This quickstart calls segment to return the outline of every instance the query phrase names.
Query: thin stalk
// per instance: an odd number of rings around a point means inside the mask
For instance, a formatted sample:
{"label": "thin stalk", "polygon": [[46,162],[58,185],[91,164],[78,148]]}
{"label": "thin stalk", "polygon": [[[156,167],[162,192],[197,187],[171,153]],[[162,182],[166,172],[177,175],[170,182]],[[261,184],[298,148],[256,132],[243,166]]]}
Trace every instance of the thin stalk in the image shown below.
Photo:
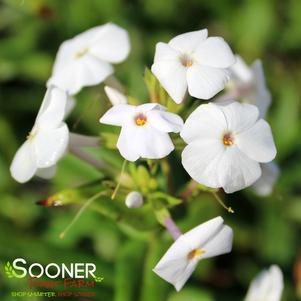
{"label": "thin stalk", "polygon": [[112,194],[111,199],[114,200],[119,189],[121,184],[121,180],[125,170],[127,162],[127,160],[124,160],[121,170],[119,178],[117,185],[114,190]]}
{"label": "thin stalk", "polygon": [[167,230],[175,241],[176,240],[182,235],[182,233],[175,223],[172,217],[167,217],[165,220],[164,224]]}
{"label": "thin stalk", "polygon": [[234,211],[231,207],[227,207],[219,196],[216,192],[212,192],[212,194],[216,200],[217,200],[220,205],[230,213],[234,213]]}
{"label": "thin stalk", "polygon": [[77,213],[72,220],[65,229],[65,230],[60,233],[59,237],[62,239],[64,238],[66,234],[70,229],[76,222],[80,217],[82,214],[89,206],[92,202],[101,196],[105,194],[105,192],[103,191],[101,191],[99,192],[87,200],[86,202],[80,209]]}

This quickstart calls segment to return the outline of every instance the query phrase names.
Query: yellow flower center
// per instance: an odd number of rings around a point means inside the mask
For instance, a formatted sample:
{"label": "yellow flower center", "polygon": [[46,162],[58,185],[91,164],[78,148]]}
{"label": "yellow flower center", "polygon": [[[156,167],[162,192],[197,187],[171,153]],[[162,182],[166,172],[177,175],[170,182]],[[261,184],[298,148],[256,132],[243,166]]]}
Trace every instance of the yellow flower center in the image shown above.
{"label": "yellow flower center", "polygon": [[193,63],[193,59],[189,56],[190,55],[184,54],[180,57],[180,61],[183,66],[188,68],[192,66],[194,62]]}
{"label": "yellow flower center", "polygon": [[147,117],[143,114],[141,113],[137,115],[134,120],[135,120],[135,124],[138,126],[143,126],[145,125],[147,121]]}
{"label": "yellow flower center", "polygon": [[189,252],[187,256],[188,260],[191,260],[199,257],[205,253],[205,251],[201,249],[197,248],[199,249],[195,249]]}
{"label": "yellow flower center", "polygon": [[223,144],[226,146],[232,146],[234,143],[234,137],[230,134],[232,133],[226,133],[225,135],[224,133],[223,140]]}

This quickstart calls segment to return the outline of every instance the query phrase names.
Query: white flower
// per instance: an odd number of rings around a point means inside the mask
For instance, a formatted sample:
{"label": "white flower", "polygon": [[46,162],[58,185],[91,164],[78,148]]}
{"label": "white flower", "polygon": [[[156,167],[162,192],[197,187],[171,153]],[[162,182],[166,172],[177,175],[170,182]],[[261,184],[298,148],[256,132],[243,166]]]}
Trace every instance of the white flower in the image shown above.
{"label": "white flower", "polygon": [[112,104],[112,105],[123,104],[127,104],[127,97],[122,93],[116,89],[109,86],[105,86],[104,89],[107,96]]}
{"label": "white flower", "polygon": [[252,282],[249,289],[246,297],[243,301],[280,301],[283,289],[283,275],[280,268],[274,265],[269,268],[269,270],[265,270],[258,275]]}
{"label": "white flower", "polygon": [[177,133],[181,130],[183,123],[182,119],[177,115],[172,113],[166,112],[164,107],[154,103],[149,103],[137,106],[123,104],[115,105],[103,115],[100,121],[101,123],[113,125],[122,127],[119,138],[117,143],[117,147],[124,158],[130,161],[135,161],[140,157],[150,159],[158,159],[166,156],[175,148],[168,134],[169,132],[173,132]]}
{"label": "white flower", "polygon": [[228,88],[236,93],[239,100],[245,103],[253,104],[257,106],[260,112],[260,117],[264,118],[269,107],[271,103],[271,95],[266,85],[264,73],[261,61],[257,59],[250,67],[245,63],[241,57],[237,55],[236,58],[236,62],[230,69],[231,80],[230,80]]}
{"label": "white flower", "polygon": [[29,180],[36,174],[45,178],[51,177],[55,172],[55,166],[57,162],[63,155],[68,145],[69,135],[68,127],[63,121],[66,112],[67,94],[63,91],[57,88],[49,88],[46,93],[42,104],[34,125],[25,142],[19,149],[16,154],[11,165],[10,170],[13,178],[21,183],[27,182]]}
{"label": "white flower", "polygon": [[261,164],[262,174],[260,178],[252,185],[253,190],[259,195],[262,196],[267,196],[271,194],[273,190],[273,187],[278,178],[280,172],[279,169],[278,165],[273,161],[272,162],[265,164]]}
{"label": "white flower", "polygon": [[66,41],[60,46],[53,69],[53,73],[47,85],[54,85],[64,90],[73,95],[80,91],[82,87],[95,85],[100,83],[113,73],[112,63],[120,63],[127,57],[130,49],[128,34],[125,30],[114,24],[110,23],[104,25],[95,27],[86,31],[71,39]]}
{"label": "white flower", "polygon": [[189,95],[201,99],[209,99],[223,89],[229,78],[226,68],[230,67],[235,62],[235,58],[228,44],[220,37],[208,37],[207,29],[181,34],[172,39],[168,44],[160,42],[156,46],[156,51],[153,65],[151,69],[171,98],[177,103],[182,103],[188,88]]}
{"label": "white flower", "polygon": [[182,162],[184,167],[191,177],[198,182],[212,188],[222,188],[228,193],[240,190],[251,185],[260,177],[261,173],[260,163],[267,163],[274,159],[276,151],[270,127],[268,123],[262,119],[258,119],[259,112],[256,106],[235,102],[224,106],[220,106],[213,103],[201,105],[189,116],[184,125],[181,136],[188,144],[183,151],[182,156]]}
{"label": "white flower", "polygon": [[198,226],[186,233],[180,236],[171,246],[153,270],[155,273],[168,282],[174,285],[177,291],[181,290],[184,285],[195,269],[200,260],[228,253],[231,251],[232,247],[233,233],[231,228],[223,224],[223,219],[220,217],[216,217]]}
{"label": "white flower", "polygon": [[127,207],[132,208],[140,208],[143,203],[143,197],[140,192],[135,191],[131,191],[126,197],[125,202]]}

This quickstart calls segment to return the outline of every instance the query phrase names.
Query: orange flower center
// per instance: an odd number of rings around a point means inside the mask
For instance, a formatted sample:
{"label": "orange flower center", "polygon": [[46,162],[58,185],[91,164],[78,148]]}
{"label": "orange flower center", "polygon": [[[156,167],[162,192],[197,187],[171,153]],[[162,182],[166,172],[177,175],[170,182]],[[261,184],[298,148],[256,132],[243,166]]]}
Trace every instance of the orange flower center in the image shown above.
{"label": "orange flower center", "polygon": [[181,56],[180,59],[181,63],[183,66],[188,68],[192,66],[193,64],[193,59],[188,55],[185,54]]}
{"label": "orange flower center", "polygon": [[232,135],[230,134],[232,133],[226,133],[225,135],[224,133],[223,140],[223,144],[226,146],[232,146],[234,143],[234,139]]}
{"label": "orange flower center", "polygon": [[135,124],[138,126],[143,126],[145,125],[147,121],[147,117],[143,114],[142,113],[138,114],[135,118]]}
{"label": "orange flower center", "polygon": [[192,250],[191,252],[189,252],[187,256],[188,260],[190,260],[200,257],[203,253],[204,255],[205,251],[201,249],[196,249]]}

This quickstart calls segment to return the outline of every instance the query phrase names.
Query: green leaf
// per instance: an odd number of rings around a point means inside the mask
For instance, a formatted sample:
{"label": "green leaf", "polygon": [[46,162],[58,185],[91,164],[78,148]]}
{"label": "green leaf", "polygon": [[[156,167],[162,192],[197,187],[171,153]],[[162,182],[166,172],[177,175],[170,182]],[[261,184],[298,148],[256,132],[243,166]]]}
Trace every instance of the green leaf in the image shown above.
{"label": "green leaf", "polygon": [[118,255],[116,264],[115,277],[115,296],[114,301],[131,301],[136,299],[137,292],[139,284],[139,279],[141,278],[140,271],[143,266],[142,260],[144,255],[144,246],[141,242],[133,241],[129,241],[123,246]]}
{"label": "green leaf", "polygon": [[156,200],[162,200],[166,202],[168,206],[169,205],[174,206],[178,205],[183,202],[182,201],[181,199],[177,198],[163,192],[157,191],[158,192],[151,193],[149,196],[149,198]]}
{"label": "green leaf", "polygon": [[158,103],[162,105],[167,107],[168,111],[173,112],[178,112],[182,109],[183,105],[182,104],[180,105],[176,104],[168,94],[164,88],[163,88],[158,80],[148,68],[145,69],[144,79],[146,86],[148,90],[149,96],[151,102]]}
{"label": "green leaf", "polygon": [[144,272],[141,290],[141,296],[140,301],[166,301],[167,293],[168,289],[170,288],[170,284],[165,281],[156,275],[152,270],[156,265],[167,249],[167,245],[156,237],[152,237],[149,241],[148,248],[146,252],[146,258],[144,264]]}

